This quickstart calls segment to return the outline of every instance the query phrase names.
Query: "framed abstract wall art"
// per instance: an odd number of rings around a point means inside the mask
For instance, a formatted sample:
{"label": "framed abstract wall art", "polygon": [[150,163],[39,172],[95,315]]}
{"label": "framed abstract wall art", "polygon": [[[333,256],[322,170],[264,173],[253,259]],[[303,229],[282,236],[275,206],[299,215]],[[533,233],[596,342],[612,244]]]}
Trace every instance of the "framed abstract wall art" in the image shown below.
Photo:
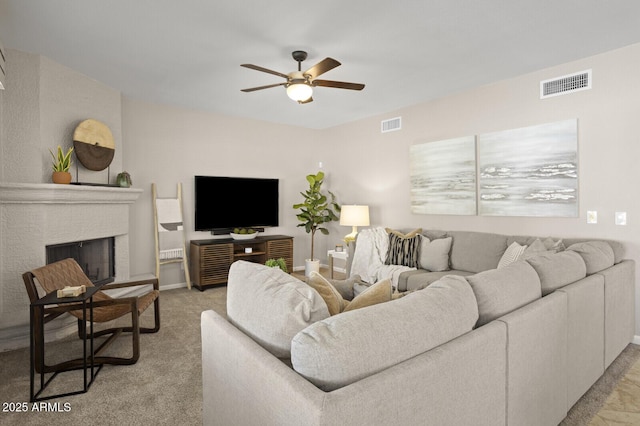
{"label": "framed abstract wall art", "polygon": [[562,121],[480,135],[478,136],[479,198],[478,210],[480,215],[497,216],[578,217],[578,160],[577,119]]}
{"label": "framed abstract wall art", "polygon": [[459,138],[412,145],[410,151],[411,212],[418,214],[476,215],[476,159],[475,136],[468,136]]}

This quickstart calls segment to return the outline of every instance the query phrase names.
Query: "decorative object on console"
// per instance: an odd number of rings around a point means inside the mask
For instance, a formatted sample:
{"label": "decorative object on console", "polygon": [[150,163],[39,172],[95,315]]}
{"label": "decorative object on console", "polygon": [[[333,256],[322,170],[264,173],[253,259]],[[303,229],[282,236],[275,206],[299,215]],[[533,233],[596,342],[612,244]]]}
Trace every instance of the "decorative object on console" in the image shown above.
{"label": "decorative object on console", "polygon": [[111,163],[114,157],[115,151],[115,145],[113,136],[109,128],[103,123],[94,119],[88,119],[81,122],[76,128],[73,135],[74,146],[78,160],[86,168],[93,171],[100,171],[106,169]]}
{"label": "decorative object on console", "polygon": [[320,231],[324,235],[329,235],[329,230],[323,226],[327,223],[338,220],[337,214],[341,211],[341,207],[335,200],[335,195],[330,191],[328,191],[329,197],[322,192],[322,187],[324,176],[324,172],[320,171],[316,174],[312,174],[305,176],[310,188],[300,194],[304,197],[304,201],[293,205],[293,209],[299,209],[300,211],[296,216],[301,223],[296,226],[300,227],[304,227],[306,232],[311,234],[311,258],[305,260],[305,276],[308,276],[312,270],[319,271],[319,260],[314,258],[314,239],[316,231]]}
{"label": "decorative object on console", "polygon": [[69,184],[71,181],[71,174],[69,173],[69,169],[71,165],[71,155],[73,151],[73,147],[70,147],[66,153],[64,153],[60,145],[58,145],[56,154],[50,150],[51,155],[53,159],[53,172],[52,179],[54,183],[65,184]]}
{"label": "decorative object on console", "polygon": [[131,177],[129,173],[125,171],[123,171],[117,175],[116,182],[117,185],[121,187],[128,188],[132,186],[132,182]]}
{"label": "decorative object on console", "polygon": [[340,225],[345,226],[352,226],[352,232],[346,235],[343,240],[348,244],[351,242],[355,241],[358,226],[370,226],[369,211],[369,207],[366,205],[343,205],[341,210],[340,219]]}
{"label": "decorative object on console", "polygon": [[256,238],[259,234],[259,232],[254,229],[250,228],[234,228],[233,232],[230,233],[230,235],[233,239],[238,240],[247,240]]}
{"label": "decorative object on console", "polygon": [[459,138],[412,145],[410,149],[410,161],[411,209],[412,213],[425,214],[476,215],[476,163],[475,136],[468,136]]}
{"label": "decorative object on console", "polygon": [[479,135],[478,140],[479,186],[479,214],[494,216],[578,217],[578,176],[577,171],[578,161],[577,118],[563,121]]}

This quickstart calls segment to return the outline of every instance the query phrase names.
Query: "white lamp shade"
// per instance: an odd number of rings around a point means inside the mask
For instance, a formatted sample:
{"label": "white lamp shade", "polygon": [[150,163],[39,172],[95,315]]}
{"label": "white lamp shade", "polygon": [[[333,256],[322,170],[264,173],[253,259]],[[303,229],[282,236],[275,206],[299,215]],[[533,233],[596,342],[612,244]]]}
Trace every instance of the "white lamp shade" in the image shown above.
{"label": "white lamp shade", "polygon": [[297,102],[304,101],[310,98],[312,95],[313,90],[311,86],[305,83],[295,83],[287,86],[286,91],[289,98]]}
{"label": "white lamp shade", "polygon": [[365,205],[343,205],[341,209],[340,220],[340,225],[347,226],[369,226],[370,222],[369,217],[369,207]]}

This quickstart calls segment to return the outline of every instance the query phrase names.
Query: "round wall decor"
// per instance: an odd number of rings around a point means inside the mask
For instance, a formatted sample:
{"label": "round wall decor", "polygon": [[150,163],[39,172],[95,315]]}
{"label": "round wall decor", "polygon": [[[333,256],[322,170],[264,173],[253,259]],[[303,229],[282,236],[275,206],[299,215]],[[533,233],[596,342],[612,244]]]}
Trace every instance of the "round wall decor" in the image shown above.
{"label": "round wall decor", "polygon": [[73,135],[74,149],[77,158],[80,163],[89,170],[98,171],[106,169],[111,163],[114,157],[115,151],[115,145],[112,133],[108,127],[103,123],[94,119],[88,119],[81,122],[76,128]]}

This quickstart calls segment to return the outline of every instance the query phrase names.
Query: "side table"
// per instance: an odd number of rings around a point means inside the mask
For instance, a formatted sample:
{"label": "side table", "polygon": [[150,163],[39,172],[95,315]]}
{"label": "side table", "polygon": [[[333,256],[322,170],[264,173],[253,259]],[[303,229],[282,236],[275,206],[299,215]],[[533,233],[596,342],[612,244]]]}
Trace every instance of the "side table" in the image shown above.
{"label": "side table", "polygon": [[[78,394],[87,392],[103,365],[94,366],[93,296],[101,287],[94,286],[86,289],[85,293],[75,297],[58,298],[56,292],[50,293],[34,302],[30,306],[30,398],[31,402]],[[75,368],[63,369],[54,372],[45,382],[46,367],[45,362],[44,316],[48,305],[59,305],[77,303],[83,314],[81,319],[85,331],[87,320],[90,322],[90,334],[83,333],[83,358],[82,367],[84,375],[84,384],[83,389],[76,391],[42,397],[40,395],[55,377],[61,372],[70,371]],[[40,390],[35,391],[35,379],[36,365],[39,369],[40,375]],[[90,346],[90,355],[87,355],[87,342]],[[87,311],[89,316],[88,320]]]}
{"label": "side table", "polygon": [[348,257],[348,252],[346,251],[341,251],[341,252],[334,250],[328,250],[327,254],[329,262],[330,278],[333,278],[334,274],[334,261],[333,263],[334,258],[342,259],[346,261],[347,261]]}

